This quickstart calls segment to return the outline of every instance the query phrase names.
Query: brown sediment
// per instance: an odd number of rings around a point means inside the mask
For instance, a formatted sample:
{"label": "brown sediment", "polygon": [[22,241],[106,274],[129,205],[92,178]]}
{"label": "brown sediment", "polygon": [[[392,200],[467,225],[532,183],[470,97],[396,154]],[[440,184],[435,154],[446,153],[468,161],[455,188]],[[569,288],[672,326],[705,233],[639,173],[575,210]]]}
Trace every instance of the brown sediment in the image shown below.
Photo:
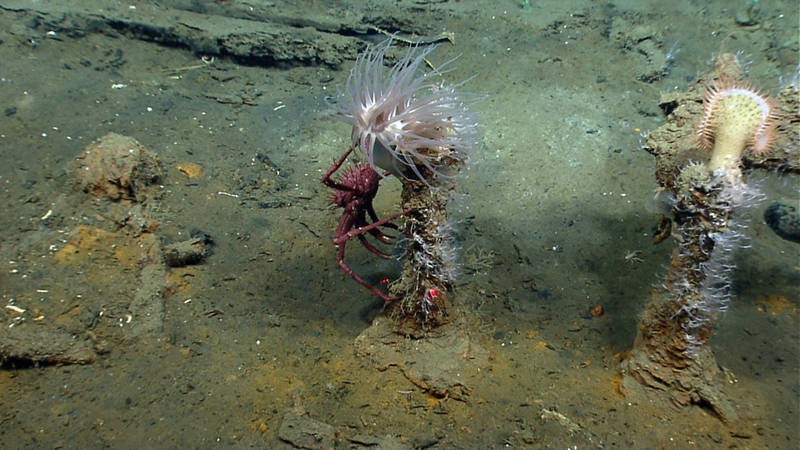
{"label": "brown sediment", "polygon": [[463,317],[458,317],[445,327],[440,328],[428,334],[425,339],[414,339],[396,333],[396,325],[383,318],[375,319],[372,325],[359,335],[354,342],[355,351],[358,356],[368,359],[371,365],[382,371],[395,367],[399,369],[405,378],[413,384],[434,397],[466,400],[470,395],[472,382],[488,364],[489,353],[476,339],[471,327]]}

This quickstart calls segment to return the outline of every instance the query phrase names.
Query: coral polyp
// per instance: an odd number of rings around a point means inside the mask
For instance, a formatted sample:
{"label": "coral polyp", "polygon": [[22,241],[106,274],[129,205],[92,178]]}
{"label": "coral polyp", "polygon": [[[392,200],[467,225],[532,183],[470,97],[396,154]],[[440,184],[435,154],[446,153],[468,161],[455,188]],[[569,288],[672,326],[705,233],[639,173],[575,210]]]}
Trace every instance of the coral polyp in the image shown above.
{"label": "coral polyp", "polygon": [[712,171],[724,167],[738,167],[743,151],[748,147],[752,147],[755,152],[760,153],[766,150],[774,139],[774,126],[775,120],[774,107],[770,99],[751,87],[749,83],[730,80],[724,80],[719,84],[714,84],[707,89],[704,99],[704,114],[700,131],[701,143],[713,151],[709,167]]}
{"label": "coral polyp", "polygon": [[459,92],[460,84],[448,85],[440,79],[452,60],[445,62],[436,70],[424,70],[423,65],[435,46],[413,46],[391,69],[385,70],[385,56],[392,43],[390,39],[368,49],[359,56],[347,80],[346,87],[335,106],[338,112],[335,117],[353,126],[353,145],[360,149],[370,164],[379,172],[378,167],[402,178],[430,182],[433,177],[449,176],[447,168],[466,159],[476,142],[476,118],[467,108],[481,97],[477,95]]}

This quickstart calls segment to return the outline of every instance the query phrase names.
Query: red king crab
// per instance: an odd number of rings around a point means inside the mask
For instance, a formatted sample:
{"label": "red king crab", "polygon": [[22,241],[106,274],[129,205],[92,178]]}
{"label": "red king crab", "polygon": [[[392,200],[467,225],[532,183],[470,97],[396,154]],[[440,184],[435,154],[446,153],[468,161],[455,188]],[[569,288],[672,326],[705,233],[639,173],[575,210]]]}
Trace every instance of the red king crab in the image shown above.
{"label": "red king crab", "polygon": [[[350,268],[344,263],[345,247],[347,240],[353,237],[357,237],[366,249],[384,259],[388,259],[392,256],[383,252],[367,241],[363,233],[368,233],[375,237],[380,243],[388,244],[394,236],[388,235],[380,231],[379,227],[385,227],[397,230],[397,226],[389,222],[407,213],[411,210],[404,211],[386,218],[379,220],[372,204],[377,193],[381,176],[388,176],[389,171],[382,175],[377,172],[367,163],[358,163],[346,170],[344,174],[337,180],[331,178],[334,172],[338,170],[353,150],[351,146],[346,153],[326,172],[321,181],[335,191],[330,202],[345,209],[339,221],[333,241],[338,248],[338,265],[351,277],[387,302],[398,300],[388,296],[362,279]],[[367,213],[372,220],[372,224],[367,222]]]}

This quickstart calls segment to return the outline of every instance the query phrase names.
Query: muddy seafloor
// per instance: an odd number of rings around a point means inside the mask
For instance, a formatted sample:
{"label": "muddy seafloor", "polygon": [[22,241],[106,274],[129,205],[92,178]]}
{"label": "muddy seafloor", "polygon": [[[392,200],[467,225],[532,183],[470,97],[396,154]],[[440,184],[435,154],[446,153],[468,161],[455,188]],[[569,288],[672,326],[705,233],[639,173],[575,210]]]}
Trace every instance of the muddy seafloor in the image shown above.
{"label": "muddy seafloor", "polygon": [[[774,200],[798,205],[797,177],[756,171],[768,200],[749,216],[750,247],[738,251],[732,303],[720,319],[711,342],[718,362],[729,371],[728,393],[751,432],[739,436],[701,405],[679,409],[631,402],[619,392],[619,360],[632,345],[639,316],[669,262],[674,243],[651,244],[658,212],[647,204],[655,188],[653,157],[641,149],[642,134],[662,124],[659,94],[686,87],[716,53],[741,51],[753,83],[771,93],[797,73],[797,2],[763,2],[753,25],[736,24],[745,16],[728,2],[535,2],[525,11],[518,2],[252,2],[282,32],[325,43],[300,51],[248,57],[239,44],[208,44],[203,35],[226,34],[232,11],[249,10],[251,3],[231,2],[91,2],[67,12],[0,0],[0,187],[0,293],[5,337],[23,330],[30,346],[77,345],[94,363],[37,362],[35,356],[6,360],[0,374],[0,441],[4,448],[193,447],[223,446],[289,448],[287,422],[303,416],[297,427],[334,438],[338,447],[497,448],[501,447],[794,448],[800,438],[798,305],[800,246],[777,237],[762,221],[763,209]],[[461,266],[453,315],[463,317],[488,357],[480,369],[464,374],[465,399],[438,398],[421,391],[393,366],[380,371],[354,353],[353,341],[381,312],[383,302],[353,281],[338,267],[332,237],[341,212],[328,208],[329,191],[318,180],[349,144],[349,127],[329,119],[325,96],[336,95],[363,44],[383,39],[373,26],[406,35],[454,32],[454,44],[442,43],[432,56],[432,64],[460,55],[447,80],[471,79],[465,87],[488,97],[477,105],[485,135],[450,207]],[[159,162],[164,175],[141,202],[107,200],[77,189],[76,159],[88,145],[110,132],[136,138]],[[147,244],[179,242],[199,233],[214,242],[202,263],[158,270]],[[400,274],[399,261],[381,261],[355,243],[348,246],[347,263],[373,284]],[[398,211],[400,182],[384,179],[375,208],[382,217]],[[164,310],[156,316],[137,317],[134,302],[162,298]],[[159,9],[176,24],[174,36],[149,23]]]}

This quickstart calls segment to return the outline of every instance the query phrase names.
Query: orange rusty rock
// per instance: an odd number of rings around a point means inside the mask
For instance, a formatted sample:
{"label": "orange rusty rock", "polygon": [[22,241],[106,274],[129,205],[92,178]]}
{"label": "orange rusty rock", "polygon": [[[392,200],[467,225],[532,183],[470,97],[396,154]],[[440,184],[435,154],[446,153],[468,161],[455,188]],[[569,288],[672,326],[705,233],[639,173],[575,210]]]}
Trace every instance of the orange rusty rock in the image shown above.
{"label": "orange rusty rock", "polygon": [[535,342],[534,349],[537,350],[543,350],[543,349],[547,348],[547,343],[544,341],[540,341],[542,340]]}
{"label": "orange rusty rock", "polygon": [[161,178],[162,174],[155,157],[146,152],[145,147],[133,138],[114,133],[110,133],[86,147],[79,157],[75,167],[77,174],[79,188],[86,192],[114,200],[128,200],[141,203],[146,198],[144,192],[147,186],[156,182]]}
{"label": "orange rusty rock", "polygon": [[175,168],[188,178],[192,179],[199,178],[203,175],[203,169],[199,164],[191,163],[184,163],[176,165]]}

